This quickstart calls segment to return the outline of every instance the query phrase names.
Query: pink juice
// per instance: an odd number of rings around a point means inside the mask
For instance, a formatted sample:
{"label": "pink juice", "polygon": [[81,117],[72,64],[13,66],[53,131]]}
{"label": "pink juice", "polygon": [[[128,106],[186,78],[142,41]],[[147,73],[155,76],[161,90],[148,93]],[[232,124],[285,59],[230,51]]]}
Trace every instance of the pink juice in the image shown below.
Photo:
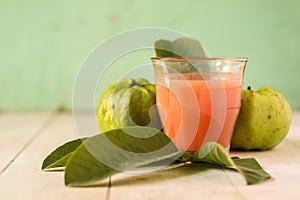
{"label": "pink juice", "polygon": [[216,74],[218,75],[186,73],[187,74],[164,74],[157,78],[156,83],[157,103],[159,107],[159,113],[163,126],[164,131],[173,141],[179,150],[194,152],[200,148],[204,143],[213,141],[218,143],[229,149],[232,134],[239,111],[241,102],[242,78],[231,74]]}

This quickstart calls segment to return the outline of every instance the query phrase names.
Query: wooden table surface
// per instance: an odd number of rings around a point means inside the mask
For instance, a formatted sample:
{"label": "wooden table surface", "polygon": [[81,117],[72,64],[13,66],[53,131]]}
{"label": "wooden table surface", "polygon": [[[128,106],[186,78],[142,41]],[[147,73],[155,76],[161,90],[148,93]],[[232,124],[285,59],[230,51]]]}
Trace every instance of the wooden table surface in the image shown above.
{"label": "wooden table surface", "polygon": [[73,118],[72,113],[11,113],[1,112],[0,117],[0,199],[68,199],[72,200],[81,199],[154,199],[225,199],[294,199],[300,199],[300,112],[294,112],[292,125],[288,135],[284,141],[274,149],[263,152],[231,152],[231,154],[243,157],[255,157],[265,169],[271,174],[273,178],[265,182],[255,185],[247,186],[240,174],[230,170],[214,169],[199,171],[192,167],[188,169],[182,168],[139,175],[133,175],[123,174],[111,177],[102,187],[82,188],[65,187],[62,172],[43,172],[40,168],[44,158],[59,145],[78,137]]}

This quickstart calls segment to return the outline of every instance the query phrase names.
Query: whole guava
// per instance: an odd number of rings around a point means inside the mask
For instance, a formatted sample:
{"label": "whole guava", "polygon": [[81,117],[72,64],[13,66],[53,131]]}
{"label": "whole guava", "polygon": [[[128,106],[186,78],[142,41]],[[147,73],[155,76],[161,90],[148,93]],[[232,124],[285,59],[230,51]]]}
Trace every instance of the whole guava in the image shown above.
{"label": "whole guava", "polygon": [[270,87],[263,87],[255,91],[251,90],[251,86],[247,90],[242,90],[242,98],[240,111],[235,126],[231,142],[231,149],[252,150],[267,150],[272,148],[279,144],[284,139],[288,132],[292,118],[292,111],[288,102],[280,92]]}
{"label": "whole guava", "polygon": [[156,94],[155,85],[150,83],[148,80],[141,78],[134,79],[132,78],[124,78],[108,87],[104,92],[102,96],[98,107],[97,114],[98,121],[100,128],[103,132],[109,131],[109,130],[121,128],[129,126],[150,126],[161,130],[161,125],[156,106]]}

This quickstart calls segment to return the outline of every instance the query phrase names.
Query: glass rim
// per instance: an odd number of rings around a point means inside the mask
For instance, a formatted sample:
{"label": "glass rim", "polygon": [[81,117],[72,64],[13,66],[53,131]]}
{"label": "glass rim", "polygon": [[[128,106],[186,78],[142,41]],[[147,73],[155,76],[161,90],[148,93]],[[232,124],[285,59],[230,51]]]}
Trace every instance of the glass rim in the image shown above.
{"label": "glass rim", "polygon": [[154,61],[219,61],[230,61],[243,62],[247,62],[248,60],[248,58],[246,57],[215,57],[207,58],[203,57],[201,58],[193,57],[195,58],[183,57],[152,57],[151,60]]}

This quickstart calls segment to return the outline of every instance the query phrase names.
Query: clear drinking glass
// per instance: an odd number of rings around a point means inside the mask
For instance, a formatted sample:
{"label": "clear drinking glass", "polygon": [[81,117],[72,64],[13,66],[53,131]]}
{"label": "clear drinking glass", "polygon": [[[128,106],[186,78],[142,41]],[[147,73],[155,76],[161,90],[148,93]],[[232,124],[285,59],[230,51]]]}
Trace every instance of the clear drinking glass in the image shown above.
{"label": "clear drinking glass", "polygon": [[217,142],[227,149],[230,149],[230,142],[237,117],[240,109],[243,78],[245,68],[247,60],[246,58],[151,58],[154,68],[155,73],[156,95],[157,105],[164,132],[171,138],[179,150],[194,152],[207,142]]}

